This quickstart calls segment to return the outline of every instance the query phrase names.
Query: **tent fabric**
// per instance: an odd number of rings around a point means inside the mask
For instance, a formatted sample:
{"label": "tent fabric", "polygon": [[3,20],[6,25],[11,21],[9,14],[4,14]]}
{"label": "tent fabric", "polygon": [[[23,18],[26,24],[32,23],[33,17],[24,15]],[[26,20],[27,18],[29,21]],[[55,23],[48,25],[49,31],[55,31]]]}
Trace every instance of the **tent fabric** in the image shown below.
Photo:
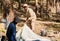
{"label": "tent fabric", "polygon": [[[22,38],[24,41],[52,41],[48,38],[42,37],[36,34],[25,24],[24,25],[17,33],[16,36],[17,41],[21,41]],[[21,40],[18,40],[19,39]]]}

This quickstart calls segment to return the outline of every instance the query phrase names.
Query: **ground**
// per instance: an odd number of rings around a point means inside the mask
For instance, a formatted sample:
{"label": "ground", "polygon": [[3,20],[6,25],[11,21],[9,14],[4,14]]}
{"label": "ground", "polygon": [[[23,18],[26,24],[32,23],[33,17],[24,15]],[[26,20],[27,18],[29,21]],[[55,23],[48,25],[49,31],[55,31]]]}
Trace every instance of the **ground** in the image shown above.
{"label": "ground", "polygon": [[[60,28],[60,23],[56,22],[44,21],[36,20],[35,28],[34,32],[39,35],[40,35],[41,28],[42,29],[46,27],[47,27],[47,30],[51,30],[49,29],[51,28],[55,30],[57,31],[57,29],[56,28],[54,29],[54,27],[58,27]],[[4,29],[5,25],[4,23],[0,23],[0,38],[2,35],[6,36],[6,30]],[[17,24],[16,28],[17,26],[17,31],[19,31],[19,29],[23,26],[25,22],[21,21]],[[58,38],[54,37],[55,38],[59,41],[60,39],[60,35],[59,38],[58,35],[56,33],[55,36],[57,36]],[[59,29],[59,31],[60,31],[60,30]]]}

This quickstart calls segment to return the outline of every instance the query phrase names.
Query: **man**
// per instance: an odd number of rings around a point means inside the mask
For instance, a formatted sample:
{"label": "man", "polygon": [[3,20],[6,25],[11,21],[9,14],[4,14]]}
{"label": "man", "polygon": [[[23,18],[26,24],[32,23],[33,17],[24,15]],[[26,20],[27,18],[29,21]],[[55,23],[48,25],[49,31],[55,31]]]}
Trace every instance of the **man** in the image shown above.
{"label": "man", "polygon": [[35,29],[35,24],[36,16],[34,11],[30,8],[29,8],[27,4],[24,4],[23,6],[26,13],[26,17],[27,17],[26,21],[28,26],[34,31]]}
{"label": "man", "polygon": [[16,35],[16,25],[18,21],[18,19],[19,18],[15,17],[13,22],[10,23],[8,27],[6,35],[8,39],[8,41],[16,41],[15,37]]}

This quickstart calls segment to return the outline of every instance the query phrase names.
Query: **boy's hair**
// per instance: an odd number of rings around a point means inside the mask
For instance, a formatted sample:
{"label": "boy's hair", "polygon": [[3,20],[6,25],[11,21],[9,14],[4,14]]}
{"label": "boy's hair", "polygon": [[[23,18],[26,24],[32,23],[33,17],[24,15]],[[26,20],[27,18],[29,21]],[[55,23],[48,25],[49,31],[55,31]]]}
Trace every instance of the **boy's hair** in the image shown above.
{"label": "boy's hair", "polygon": [[17,17],[15,17],[13,22],[15,23],[13,24],[17,24],[19,22],[19,18]]}

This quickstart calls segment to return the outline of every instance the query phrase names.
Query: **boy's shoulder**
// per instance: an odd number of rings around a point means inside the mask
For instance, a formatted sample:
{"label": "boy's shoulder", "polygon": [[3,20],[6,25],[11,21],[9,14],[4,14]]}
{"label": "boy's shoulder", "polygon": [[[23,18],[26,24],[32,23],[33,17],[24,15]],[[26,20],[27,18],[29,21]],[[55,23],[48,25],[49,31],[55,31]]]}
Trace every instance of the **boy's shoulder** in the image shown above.
{"label": "boy's shoulder", "polygon": [[13,27],[14,25],[14,23],[12,21],[9,26]]}

